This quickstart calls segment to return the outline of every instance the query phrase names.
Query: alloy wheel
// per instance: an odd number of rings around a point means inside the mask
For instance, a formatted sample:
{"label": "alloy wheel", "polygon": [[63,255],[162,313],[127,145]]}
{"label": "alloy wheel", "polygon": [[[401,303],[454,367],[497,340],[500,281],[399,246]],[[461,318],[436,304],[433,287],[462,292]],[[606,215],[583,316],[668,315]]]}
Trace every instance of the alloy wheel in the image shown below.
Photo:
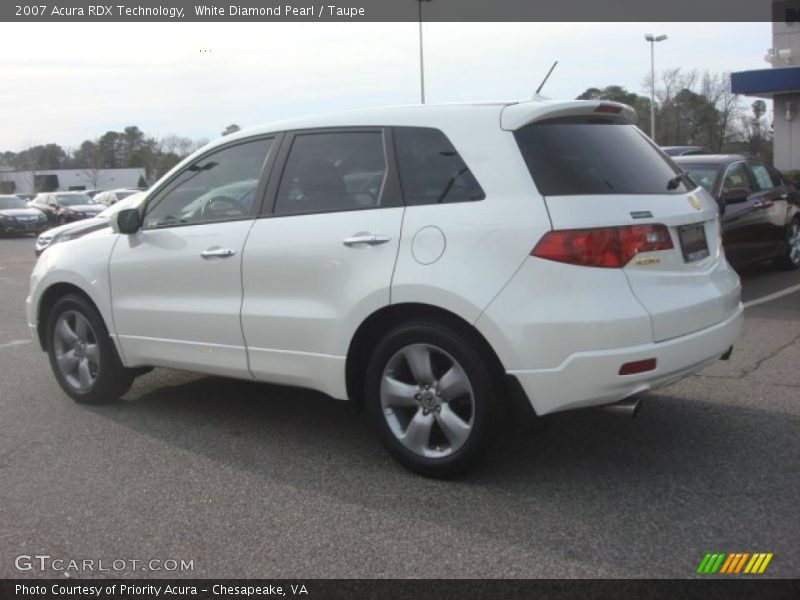
{"label": "alloy wheel", "polygon": [[457,451],[465,444],[473,429],[475,410],[475,398],[470,381],[464,369],[455,358],[440,348],[430,344],[417,343],[405,346],[391,357],[382,375],[380,390],[380,399],[384,417],[391,431],[401,444],[417,455],[430,458],[443,458]]}
{"label": "alloy wheel", "polygon": [[76,391],[85,392],[93,386],[97,378],[100,364],[100,357],[96,334],[87,318],[78,311],[70,310],[61,314],[56,322],[53,334],[53,345],[55,358],[60,372],[67,384]]}

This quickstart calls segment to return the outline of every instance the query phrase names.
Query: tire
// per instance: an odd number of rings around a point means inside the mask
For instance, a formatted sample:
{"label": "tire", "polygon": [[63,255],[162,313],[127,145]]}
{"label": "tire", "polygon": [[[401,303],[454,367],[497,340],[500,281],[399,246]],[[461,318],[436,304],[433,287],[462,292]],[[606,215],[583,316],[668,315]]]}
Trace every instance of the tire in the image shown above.
{"label": "tire", "polygon": [[788,270],[795,270],[800,269],[800,219],[795,218],[787,225],[785,241],[785,247],[782,255],[776,259],[776,266]]}
{"label": "tire", "polygon": [[101,317],[93,305],[84,297],[77,295],[67,295],[56,301],[47,318],[46,345],[52,369],[59,384],[66,394],[77,402],[87,404],[101,404],[113,402],[129,390],[135,375],[122,365],[113,342]]}
{"label": "tire", "polygon": [[496,436],[497,426],[502,419],[502,412],[486,361],[476,349],[475,343],[454,329],[432,321],[414,321],[402,325],[387,333],[376,347],[368,364],[365,380],[365,396],[367,409],[381,442],[395,459],[411,471],[428,477],[445,478],[456,476],[475,466],[487,453]]}

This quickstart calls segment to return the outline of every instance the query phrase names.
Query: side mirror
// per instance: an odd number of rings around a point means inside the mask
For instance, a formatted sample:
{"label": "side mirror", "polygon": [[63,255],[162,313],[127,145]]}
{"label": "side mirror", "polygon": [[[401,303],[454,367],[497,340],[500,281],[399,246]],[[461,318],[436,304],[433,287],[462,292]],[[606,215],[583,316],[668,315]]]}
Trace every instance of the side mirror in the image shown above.
{"label": "side mirror", "polygon": [[722,194],[722,199],[725,204],[738,204],[746,202],[751,193],[747,188],[733,188]]}
{"label": "side mirror", "polygon": [[113,231],[123,234],[132,234],[138,232],[142,225],[141,216],[138,209],[133,208],[121,210],[110,218],[110,224]]}

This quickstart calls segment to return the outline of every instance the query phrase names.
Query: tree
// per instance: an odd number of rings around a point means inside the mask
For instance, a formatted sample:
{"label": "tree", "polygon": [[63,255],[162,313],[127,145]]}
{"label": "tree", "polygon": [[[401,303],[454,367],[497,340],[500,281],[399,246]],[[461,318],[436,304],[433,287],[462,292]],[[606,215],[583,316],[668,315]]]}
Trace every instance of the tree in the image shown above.
{"label": "tree", "polygon": [[73,156],[74,165],[82,169],[83,173],[91,185],[92,188],[97,189],[101,171],[103,167],[103,156],[98,141],[94,141],[85,140],[75,152]]}
{"label": "tree", "polygon": [[[666,69],[660,74],[655,95],[657,100],[656,115],[658,139],[661,145],[702,145],[714,151],[721,151],[724,145],[734,139],[737,133],[734,127],[735,119],[738,109],[738,96],[730,92],[730,78],[728,73],[713,74],[708,71],[701,73],[697,70],[684,71],[680,68]],[[649,88],[649,77],[646,83]]]}
{"label": "tree", "polygon": [[229,124],[221,134],[223,136],[224,136],[237,132],[241,130],[240,126],[236,124]]}

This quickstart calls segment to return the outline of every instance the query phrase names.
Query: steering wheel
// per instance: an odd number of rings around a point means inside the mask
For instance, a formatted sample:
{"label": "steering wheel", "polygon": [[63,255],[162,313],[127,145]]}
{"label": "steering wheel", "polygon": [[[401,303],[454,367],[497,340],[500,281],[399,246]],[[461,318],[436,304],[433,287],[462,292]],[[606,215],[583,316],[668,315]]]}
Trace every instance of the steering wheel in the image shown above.
{"label": "steering wheel", "polygon": [[245,214],[240,204],[235,199],[225,196],[216,196],[206,201],[201,209],[201,218],[209,220],[242,216]]}

